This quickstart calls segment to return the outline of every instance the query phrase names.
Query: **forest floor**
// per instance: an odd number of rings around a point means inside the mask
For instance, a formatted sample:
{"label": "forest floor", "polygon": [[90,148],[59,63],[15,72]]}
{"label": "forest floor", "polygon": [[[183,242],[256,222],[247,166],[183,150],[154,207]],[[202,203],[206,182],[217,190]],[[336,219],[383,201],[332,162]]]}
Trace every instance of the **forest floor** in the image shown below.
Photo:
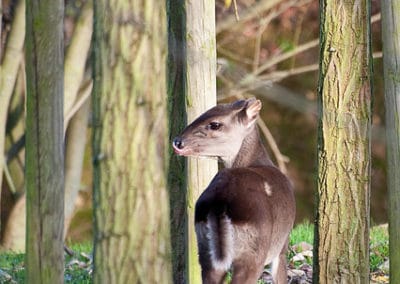
{"label": "forest floor", "polygon": [[[288,283],[297,284],[301,284],[312,283],[312,276],[313,272],[312,268],[313,254],[312,250],[313,234],[313,226],[309,223],[305,223],[297,226],[293,229],[290,239],[288,259]],[[92,244],[87,243],[83,244],[75,244],[65,248],[65,272],[64,277],[65,283],[84,284],[92,283],[92,271],[93,267],[92,256]],[[389,283],[388,238],[387,225],[372,227],[370,237],[370,283],[377,284],[384,284]],[[0,253],[0,283],[7,283],[14,284],[25,283],[24,274],[24,254],[8,253]],[[257,284],[263,284],[272,283],[271,269],[267,266]]]}
{"label": "forest floor", "polygon": [[[297,226],[293,229],[290,240],[288,262],[288,283],[297,284],[301,284],[312,283],[313,267],[312,269],[313,255],[313,245],[312,247],[314,227],[309,223],[305,223]],[[382,284],[389,283],[389,251],[388,230],[387,223],[386,225],[376,226],[372,227],[370,231],[370,284]],[[270,269],[267,268],[264,272],[258,284],[272,283],[272,279]]]}

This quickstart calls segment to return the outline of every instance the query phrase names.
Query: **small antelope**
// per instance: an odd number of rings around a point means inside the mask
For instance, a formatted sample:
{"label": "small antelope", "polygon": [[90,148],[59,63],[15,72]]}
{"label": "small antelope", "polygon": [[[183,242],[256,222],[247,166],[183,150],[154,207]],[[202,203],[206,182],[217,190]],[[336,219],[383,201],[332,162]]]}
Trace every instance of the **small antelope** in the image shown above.
{"label": "small antelope", "polygon": [[195,225],[203,283],[223,283],[227,272],[232,266],[233,272],[232,284],[256,283],[262,272],[265,263],[272,263],[272,274],[274,283],[287,283],[286,254],[289,234],[295,220],[295,201],[291,184],[287,178],[271,161],[260,139],[256,121],[262,105],[260,101],[255,99],[238,100],[231,104],[221,104],[208,110],[187,127],[180,136],[174,139],[173,148],[178,155],[216,157],[224,163],[226,169],[220,170],[197,201],[195,211]]}

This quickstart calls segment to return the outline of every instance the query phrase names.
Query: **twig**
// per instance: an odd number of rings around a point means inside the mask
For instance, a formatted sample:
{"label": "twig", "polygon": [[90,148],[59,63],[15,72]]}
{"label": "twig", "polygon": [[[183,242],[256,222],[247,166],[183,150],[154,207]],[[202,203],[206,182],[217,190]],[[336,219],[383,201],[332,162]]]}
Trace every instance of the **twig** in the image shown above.
{"label": "twig", "polygon": [[235,0],[233,0],[235,13],[236,20],[239,21],[240,20],[238,12],[237,1]]}
{"label": "twig", "polygon": [[241,57],[238,55],[230,51],[225,49],[220,45],[217,46],[218,53],[219,53],[228,58],[233,60],[234,61],[246,64],[252,64],[253,61],[252,60]]}
{"label": "twig", "polygon": [[257,123],[268,142],[272,151],[273,152],[275,157],[278,164],[279,169],[285,174],[287,173],[287,169],[285,163],[289,162],[289,158],[281,153],[277,145],[277,144],[268,128],[265,123],[262,119],[258,119]]}
{"label": "twig", "polygon": [[224,84],[224,88],[219,88],[218,94],[218,98],[222,100],[236,96],[238,94],[249,93],[257,97],[263,97],[281,105],[302,113],[316,115],[316,103],[308,100],[299,94],[276,83],[271,81],[263,81],[258,87],[250,86],[247,90],[238,88],[236,90],[233,86],[237,86],[237,82],[239,82],[244,78],[249,76],[254,83],[254,77],[250,74],[248,74],[244,68],[231,63],[228,68],[222,68],[220,73],[218,75],[219,81]]}
{"label": "twig", "polygon": [[75,254],[75,253],[72,249],[65,245],[64,246],[64,250],[69,256],[73,257]]}
{"label": "twig", "polygon": [[295,7],[300,7],[309,3],[312,0],[305,0],[301,1],[297,0],[293,0],[285,3],[280,6],[277,10],[273,11],[270,12],[265,18],[260,21],[260,26],[257,34],[255,48],[253,64],[253,73],[256,73],[256,71],[259,65],[259,57],[261,46],[261,41],[262,35],[265,31],[267,27],[272,20],[277,17],[290,8]]}
{"label": "twig", "polygon": [[243,87],[248,87],[249,90],[257,88],[266,84],[267,81],[270,85],[271,82],[277,82],[282,80],[288,77],[318,70],[319,65],[317,64],[312,64],[308,65],[286,70],[273,72],[262,76],[256,76],[253,80],[249,80],[248,76],[239,84]]}
{"label": "twig", "polygon": [[275,56],[266,62],[262,65],[252,74],[257,75],[261,73],[271,67],[291,57],[310,49],[319,45],[319,39],[316,39],[311,41],[304,44],[298,46],[294,49],[290,51],[284,53],[280,55]]}
{"label": "twig", "polygon": [[68,113],[65,117],[64,124],[64,132],[65,134],[66,130],[68,123],[72,117],[79,109],[90,96],[92,91],[93,83],[92,79],[90,81],[83,86],[79,92],[78,99],[73,105]]}
{"label": "twig", "polygon": [[7,182],[9,186],[10,191],[14,194],[17,192],[16,187],[11,176],[8,166],[8,165],[4,160],[4,167],[3,165],[4,172]]}
{"label": "twig", "polygon": [[217,24],[216,30],[216,34],[218,34],[228,29],[232,29],[236,25],[239,23],[242,23],[247,21],[257,16],[279,4],[285,0],[270,0],[268,1],[260,1],[250,7],[242,13],[242,16],[239,22],[237,21],[236,16],[229,16],[224,19],[218,23]]}

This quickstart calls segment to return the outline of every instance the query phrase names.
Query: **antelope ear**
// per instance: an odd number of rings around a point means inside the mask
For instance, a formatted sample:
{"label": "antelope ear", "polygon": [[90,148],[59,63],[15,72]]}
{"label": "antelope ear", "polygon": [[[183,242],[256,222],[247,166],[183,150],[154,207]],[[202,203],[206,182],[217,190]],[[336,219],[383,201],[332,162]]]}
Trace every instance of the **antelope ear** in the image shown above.
{"label": "antelope ear", "polygon": [[255,123],[259,113],[262,107],[262,105],[261,101],[254,98],[252,98],[247,100],[247,104],[245,109],[247,118],[247,127],[249,127],[253,125]]}

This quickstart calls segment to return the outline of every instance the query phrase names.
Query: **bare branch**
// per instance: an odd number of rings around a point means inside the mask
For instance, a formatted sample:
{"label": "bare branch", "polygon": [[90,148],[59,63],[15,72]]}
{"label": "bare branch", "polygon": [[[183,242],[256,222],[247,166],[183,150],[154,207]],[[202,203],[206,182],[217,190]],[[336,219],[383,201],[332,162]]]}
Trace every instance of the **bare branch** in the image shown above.
{"label": "bare branch", "polygon": [[253,5],[243,12],[240,21],[238,21],[237,22],[235,14],[227,17],[223,20],[221,22],[217,23],[216,32],[217,35],[222,32],[228,29],[233,28],[238,23],[242,23],[256,17],[261,15],[264,12],[270,9],[284,1],[285,0],[270,0],[268,1],[260,1],[256,3],[258,4]]}
{"label": "bare branch", "polygon": [[235,13],[236,20],[239,21],[240,20],[238,12],[237,1],[238,0],[233,0]]}
{"label": "bare branch", "polygon": [[[295,68],[293,68],[289,70],[276,71],[262,76],[258,76],[254,77],[254,81],[246,81],[245,86],[248,85],[257,86],[257,81],[260,85],[265,85],[265,81],[271,81],[273,82],[280,81],[290,76],[297,75],[304,73],[311,72],[318,70],[319,65],[317,64],[311,64],[309,65],[303,66]],[[255,83],[256,85],[252,85]]]}
{"label": "bare branch", "polygon": [[275,157],[278,164],[279,169],[285,174],[287,173],[287,169],[285,163],[289,162],[289,158],[288,157],[283,155],[280,151],[275,140],[272,135],[265,123],[262,119],[258,119],[257,123],[265,137],[268,142],[269,146]]}
{"label": "bare branch", "polygon": [[261,73],[271,67],[287,59],[312,48],[317,47],[319,43],[319,39],[315,39],[311,41],[301,45],[292,50],[279,55],[273,57],[261,66],[252,74],[257,75]]}
{"label": "bare branch", "polygon": [[70,120],[81,107],[90,97],[92,91],[93,85],[93,81],[91,80],[85,84],[84,85],[79,92],[80,94],[77,99],[77,100],[73,105],[67,114],[65,115],[64,120],[65,121],[64,126],[64,134],[66,131],[67,127]]}
{"label": "bare branch", "polygon": [[10,191],[11,191],[14,195],[17,191],[16,187],[9,170],[7,163],[4,163],[4,172],[7,182],[9,186]]}
{"label": "bare branch", "polygon": [[66,54],[65,58],[64,81],[64,116],[69,113],[75,101],[84,76],[85,66],[91,42],[93,25],[93,12],[92,1],[86,1],[82,9],[81,14],[75,27],[71,42]]}

